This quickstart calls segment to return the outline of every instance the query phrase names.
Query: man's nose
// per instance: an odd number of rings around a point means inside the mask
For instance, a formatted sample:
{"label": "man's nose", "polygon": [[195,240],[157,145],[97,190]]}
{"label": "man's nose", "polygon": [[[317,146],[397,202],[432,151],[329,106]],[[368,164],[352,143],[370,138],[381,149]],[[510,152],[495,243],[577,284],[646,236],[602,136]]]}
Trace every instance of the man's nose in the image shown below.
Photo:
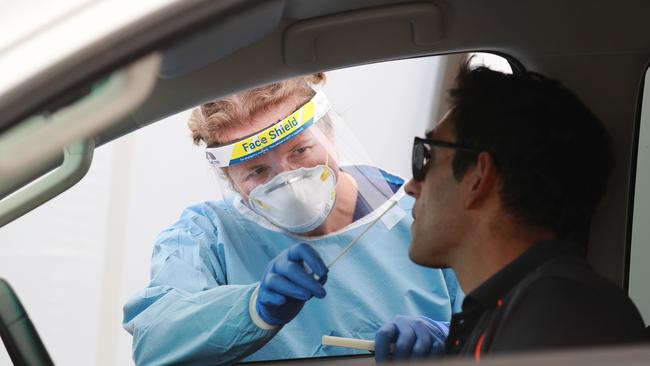
{"label": "man's nose", "polygon": [[419,196],[421,187],[421,183],[414,180],[415,179],[410,179],[405,185],[405,192],[409,195],[417,199]]}

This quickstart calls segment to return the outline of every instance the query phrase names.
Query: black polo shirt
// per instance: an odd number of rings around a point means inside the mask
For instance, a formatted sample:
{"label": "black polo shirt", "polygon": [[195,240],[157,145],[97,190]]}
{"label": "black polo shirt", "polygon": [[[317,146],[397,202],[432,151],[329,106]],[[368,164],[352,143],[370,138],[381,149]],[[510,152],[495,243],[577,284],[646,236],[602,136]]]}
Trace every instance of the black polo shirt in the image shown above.
{"label": "black polo shirt", "polygon": [[479,361],[482,354],[508,351],[519,351],[641,341],[645,339],[645,327],[639,312],[623,291],[594,272],[585,261],[582,248],[570,242],[558,241],[545,241],[536,244],[465,297],[461,313],[453,315],[445,352],[449,354],[471,355]]}

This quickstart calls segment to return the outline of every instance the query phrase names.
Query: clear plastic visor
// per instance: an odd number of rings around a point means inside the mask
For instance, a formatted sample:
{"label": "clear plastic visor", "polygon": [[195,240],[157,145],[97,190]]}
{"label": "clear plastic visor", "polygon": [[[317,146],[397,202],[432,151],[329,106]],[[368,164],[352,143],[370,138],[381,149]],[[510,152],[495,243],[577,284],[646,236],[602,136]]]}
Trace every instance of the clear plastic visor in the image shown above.
{"label": "clear plastic visor", "polygon": [[337,160],[332,154],[335,150],[331,140],[326,135],[326,131],[321,130],[320,123],[311,126],[273,149],[250,160],[223,168],[235,189],[245,197],[256,187],[267,183],[280,173],[296,170],[302,168],[311,168],[321,165],[330,166],[334,172],[338,172]]}
{"label": "clear plastic visor", "polygon": [[[234,193],[241,196],[243,203],[248,206],[251,192],[260,186],[269,184],[274,178],[283,173],[309,169],[328,166],[335,177],[335,200],[334,207],[329,215],[339,216],[338,221],[352,223],[366,216],[382,205],[397,192],[403,183],[402,179],[393,175],[374,164],[349,128],[336,112],[329,108],[327,111],[298,132],[251,158],[230,164],[224,167],[213,166],[217,171],[224,189],[230,194]],[[283,174],[281,182],[273,182],[283,186],[297,183],[305,174]],[[247,148],[253,149],[261,133],[268,132],[268,127],[257,133],[252,141],[249,136],[241,140],[251,145]],[[316,169],[309,173],[324,174],[325,169]]]}

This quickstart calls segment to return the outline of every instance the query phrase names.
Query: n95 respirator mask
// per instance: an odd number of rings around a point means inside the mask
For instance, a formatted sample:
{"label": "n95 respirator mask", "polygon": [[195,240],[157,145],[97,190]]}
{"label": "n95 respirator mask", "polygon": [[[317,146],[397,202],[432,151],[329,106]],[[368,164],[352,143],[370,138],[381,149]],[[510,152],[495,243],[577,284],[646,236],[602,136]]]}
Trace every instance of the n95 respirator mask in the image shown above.
{"label": "n95 respirator mask", "polygon": [[266,183],[255,188],[249,194],[249,205],[253,211],[262,216],[275,225],[293,233],[304,233],[318,228],[326,219],[332,210],[336,196],[336,177],[330,167],[326,165],[319,165],[312,168],[304,168],[280,173]]}

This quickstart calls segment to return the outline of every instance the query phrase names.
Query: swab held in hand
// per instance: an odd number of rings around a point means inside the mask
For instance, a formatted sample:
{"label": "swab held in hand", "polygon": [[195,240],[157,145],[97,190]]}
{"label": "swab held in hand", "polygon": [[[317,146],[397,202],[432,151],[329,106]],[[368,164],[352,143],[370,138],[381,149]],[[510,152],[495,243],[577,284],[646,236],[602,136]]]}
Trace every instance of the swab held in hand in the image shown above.
{"label": "swab held in hand", "polygon": [[[367,231],[371,228],[388,212],[397,204],[398,200],[391,200],[391,201],[387,208],[376,218],[358,235],[328,264],[326,268],[331,269],[334,264],[350,250]],[[314,279],[318,281],[320,278],[317,274],[313,274]]]}
{"label": "swab held in hand", "polygon": [[[375,342],[371,340],[358,339],[323,335],[321,343],[327,346],[332,346],[341,347],[364,350],[374,352],[375,348]],[[342,250],[327,266],[328,269],[331,269],[333,265],[349,251],[368,230],[372,227],[389,211],[397,204],[397,200],[392,200],[388,207]],[[320,278],[314,272],[313,276],[317,281]]]}

